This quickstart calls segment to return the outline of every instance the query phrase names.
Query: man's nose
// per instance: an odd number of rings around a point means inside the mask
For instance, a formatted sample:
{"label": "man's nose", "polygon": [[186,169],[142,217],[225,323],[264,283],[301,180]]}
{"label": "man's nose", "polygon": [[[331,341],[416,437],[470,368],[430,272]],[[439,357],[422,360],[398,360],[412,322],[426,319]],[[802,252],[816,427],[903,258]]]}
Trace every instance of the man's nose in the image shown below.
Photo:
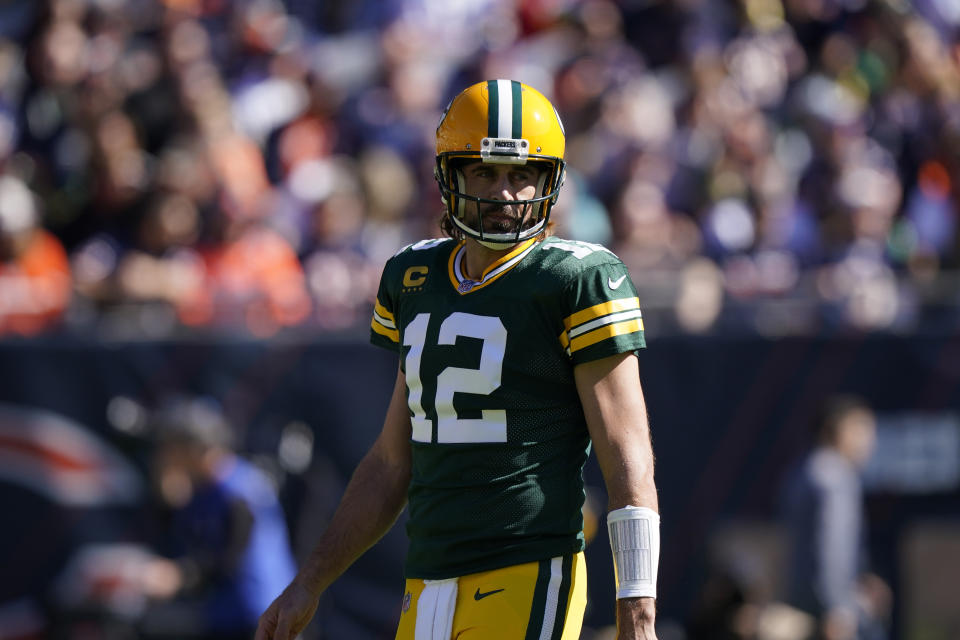
{"label": "man's nose", "polygon": [[496,195],[496,199],[507,200],[515,200],[514,195],[512,191],[508,173],[506,172],[498,173],[492,189]]}

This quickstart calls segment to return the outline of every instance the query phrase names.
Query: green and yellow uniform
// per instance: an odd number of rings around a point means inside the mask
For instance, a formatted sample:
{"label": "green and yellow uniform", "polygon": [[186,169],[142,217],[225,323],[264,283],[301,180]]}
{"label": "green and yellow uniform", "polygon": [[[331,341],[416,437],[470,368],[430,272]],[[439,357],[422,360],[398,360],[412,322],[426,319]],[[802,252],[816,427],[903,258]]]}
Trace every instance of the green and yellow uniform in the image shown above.
{"label": "green and yellow uniform", "polygon": [[574,365],[644,347],[643,325],[637,295],[623,262],[601,246],[550,238],[525,242],[493,264],[478,282],[466,279],[461,269],[464,247],[453,240],[427,240],[404,248],[387,262],[382,276],[371,332],[372,343],[399,351],[406,379],[412,426],[412,479],[409,491],[409,552],[405,568],[407,577],[442,579],[578,552],[584,548],[581,509],[584,499],[582,469],[591,445],[574,381]]}
{"label": "green and yellow uniform", "polygon": [[[572,555],[531,562],[469,575],[459,578],[451,637],[460,640],[579,640],[586,601],[586,572],[583,552]],[[415,640],[416,613],[425,585],[423,580],[407,579],[396,640]]]}

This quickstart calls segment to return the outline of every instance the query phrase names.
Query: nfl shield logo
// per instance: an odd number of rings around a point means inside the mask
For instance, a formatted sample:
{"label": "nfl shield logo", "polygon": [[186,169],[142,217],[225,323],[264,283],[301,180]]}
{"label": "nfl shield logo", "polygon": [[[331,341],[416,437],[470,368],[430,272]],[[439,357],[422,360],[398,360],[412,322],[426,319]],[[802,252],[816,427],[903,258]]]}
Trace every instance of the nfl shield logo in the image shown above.
{"label": "nfl shield logo", "polygon": [[476,282],[467,280],[460,283],[458,290],[461,293],[467,293],[472,289]]}
{"label": "nfl shield logo", "polygon": [[411,604],[412,596],[411,592],[407,592],[403,597],[402,608],[402,613],[406,613],[409,609]]}

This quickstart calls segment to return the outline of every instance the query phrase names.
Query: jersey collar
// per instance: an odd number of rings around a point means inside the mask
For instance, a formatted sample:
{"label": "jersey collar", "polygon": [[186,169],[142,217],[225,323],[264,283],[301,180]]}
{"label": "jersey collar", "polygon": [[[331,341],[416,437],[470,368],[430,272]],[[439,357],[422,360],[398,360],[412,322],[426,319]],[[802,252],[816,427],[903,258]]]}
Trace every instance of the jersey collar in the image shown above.
{"label": "jersey collar", "polygon": [[535,248],[538,238],[532,238],[523,242],[489,266],[482,274],[480,280],[475,280],[465,277],[462,266],[466,252],[464,242],[458,244],[450,256],[448,263],[448,272],[452,285],[462,296],[487,286],[510,270]]}

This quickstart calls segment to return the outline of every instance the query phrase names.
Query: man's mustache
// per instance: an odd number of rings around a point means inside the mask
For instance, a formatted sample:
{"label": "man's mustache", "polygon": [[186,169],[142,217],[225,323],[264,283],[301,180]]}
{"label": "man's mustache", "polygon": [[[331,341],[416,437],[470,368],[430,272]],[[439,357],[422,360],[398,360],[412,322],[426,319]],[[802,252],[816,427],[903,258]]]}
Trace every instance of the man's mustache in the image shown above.
{"label": "man's mustache", "polygon": [[515,217],[520,213],[516,204],[505,201],[503,203],[493,204],[484,204],[480,212],[484,215],[494,213],[503,213]]}

